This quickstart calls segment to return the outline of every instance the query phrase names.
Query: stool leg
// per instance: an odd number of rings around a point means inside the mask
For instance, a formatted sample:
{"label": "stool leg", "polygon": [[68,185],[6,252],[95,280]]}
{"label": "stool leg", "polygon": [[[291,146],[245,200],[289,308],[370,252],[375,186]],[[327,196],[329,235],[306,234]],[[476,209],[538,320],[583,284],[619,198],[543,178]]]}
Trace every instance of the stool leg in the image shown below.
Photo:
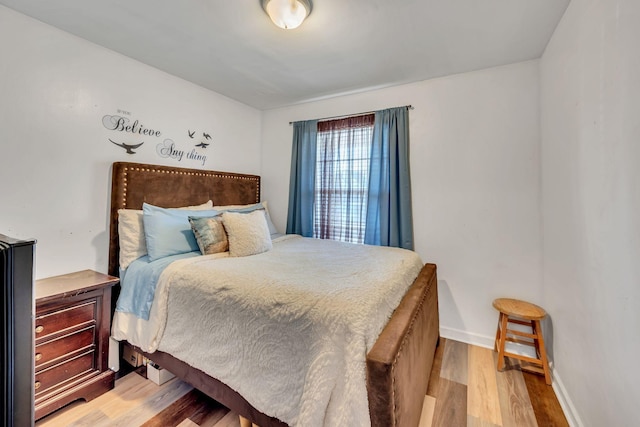
{"label": "stool leg", "polygon": [[535,352],[535,355],[537,359],[541,360],[541,354],[539,336],[536,328],[536,324],[535,321],[532,320],[530,321],[531,325],[532,334],[536,336],[533,340]]}
{"label": "stool leg", "polygon": [[498,344],[500,336],[500,327],[503,315],[502,311],[501,313],[500,311],[497,327],[496,336],[494,342],[494,351],[498,352]]}
{"label": "stool leg", "polygon": [[502,371],[505,364],[504,357],[506,340],[507,330],[508,316],[501,312],[500,325],[499,333],[498,354],[498,365],[497,367],[498,371]]}
{"label": "stool leg", "polygon": [[546,385],[550,385],[552,384],[550,372],[546,354],[540,321],[536,320],[534,323],[534,329],[537,336],[536,343],[536,349],[540,352],[539,357],[541,360],[545,378]]}

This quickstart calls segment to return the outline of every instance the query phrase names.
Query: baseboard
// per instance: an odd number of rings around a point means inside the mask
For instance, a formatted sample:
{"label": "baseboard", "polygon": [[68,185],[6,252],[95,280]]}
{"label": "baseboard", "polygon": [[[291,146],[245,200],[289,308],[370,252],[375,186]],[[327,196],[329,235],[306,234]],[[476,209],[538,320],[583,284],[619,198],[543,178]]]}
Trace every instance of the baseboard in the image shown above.
{"label": "baseboard", "polygon": [[[451,328],[441,327],[440,332],[441,336],[458,341],[486,348],[493,349],[495,337],[477,334]],[[506,349],[508,352],[531,357],[536,357],[535,351],[532,347],[516,343],[507,342]]]}
{"label": "baseboard", "polygon": [[[561,380],[561,378],[554,366],[550,363],[550,368],[552,372],[552,386],[567,420],[571,427],[583,427],[584,425],[581,420],[576,409],[571,400],[568,393]],[[488,336],[469,332],[452,328],[440,327],[440,335],[445,338],[454,340],[481,347],[493,349],[495,337]],[[525,346],[512,343],[507,343],[510,344],[509,351],[519,354],[532,356],[530,347]]]}
{"label": "baseboard", "polygon": [[554,366],[552,368],[552,386],[567,420],[567,421],[571,427],[582,427],[585,425],[580,418],[577,411],[566,390],[560,376]]}
{"label": "baseboard", "polygon": [[494,337],[490,337],[465,331],[452,328],[440,327],[440,335],[445,338],[454,340],[481,347],[493,349],[494,347]]}

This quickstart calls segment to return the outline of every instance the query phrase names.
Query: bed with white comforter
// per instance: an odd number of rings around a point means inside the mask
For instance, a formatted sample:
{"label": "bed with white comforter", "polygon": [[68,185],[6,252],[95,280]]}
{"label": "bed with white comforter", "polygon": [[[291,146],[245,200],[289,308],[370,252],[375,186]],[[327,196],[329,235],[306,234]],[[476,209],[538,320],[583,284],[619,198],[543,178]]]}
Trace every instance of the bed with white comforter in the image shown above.
{"label": "bed with white comforter", "polygon": [[[145,291],[154,296],[148,314],[142,318],[126,309],[116,310],[112,333],[114,338],[127,341],[150,353],[158,350],[168,353],[218,379],[237,391],[255,408],[292,426],[354,426],[370,424],[366,384],[366,356],[402,298],[418,275],[423,264],[416,252],[394,248],[360,245],[288,235],[274,240],[272,250],[248,257],[229,257],[227,252],[215,255],[182,257],[163,267],[154,289]],[[128,272],[123,279],[123,295],[139,297],[140,292],[126,292]],[[127,306],[126,301],[119,301],[119,306]]]}

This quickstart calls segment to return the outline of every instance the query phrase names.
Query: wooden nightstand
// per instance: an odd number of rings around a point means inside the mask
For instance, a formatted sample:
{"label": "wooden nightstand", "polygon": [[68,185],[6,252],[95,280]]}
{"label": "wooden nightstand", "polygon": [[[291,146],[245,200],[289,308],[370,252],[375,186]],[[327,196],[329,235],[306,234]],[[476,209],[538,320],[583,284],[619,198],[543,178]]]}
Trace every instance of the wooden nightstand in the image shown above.
{"label": "wooden nightstand", "polygon": [[38,419],[75,400],[82,399],[88,401],[113,388],[115,373],[108,368],[108,352],[111,318],[111,298],[112,286],[118,283],[118,278],[88,270],[77,272],[36,281],[35,289],[36,301],[35,336],[35,418]]}

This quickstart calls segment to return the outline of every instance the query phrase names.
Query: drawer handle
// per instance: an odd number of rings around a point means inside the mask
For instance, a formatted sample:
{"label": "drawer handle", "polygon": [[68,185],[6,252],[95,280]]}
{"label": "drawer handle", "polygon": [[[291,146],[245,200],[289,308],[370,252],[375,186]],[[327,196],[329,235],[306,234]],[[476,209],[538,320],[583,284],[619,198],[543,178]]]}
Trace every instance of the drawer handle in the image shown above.
{"label": "drawer handle", "polygon": [[35,389],[37,390],[39,389],[41,385],[40,381],[36,381],[35,384]]}
{"label": "drawer handle", "polygon": [[44,331],[44,326],[40,325],[36,327],[35,330],[36,333],[40,333]]}
{"label": "drawer handle", "polygon": [[36,353],[35,356],[35,361],[40,361],[42,358],[43,357],[41,353]]}

